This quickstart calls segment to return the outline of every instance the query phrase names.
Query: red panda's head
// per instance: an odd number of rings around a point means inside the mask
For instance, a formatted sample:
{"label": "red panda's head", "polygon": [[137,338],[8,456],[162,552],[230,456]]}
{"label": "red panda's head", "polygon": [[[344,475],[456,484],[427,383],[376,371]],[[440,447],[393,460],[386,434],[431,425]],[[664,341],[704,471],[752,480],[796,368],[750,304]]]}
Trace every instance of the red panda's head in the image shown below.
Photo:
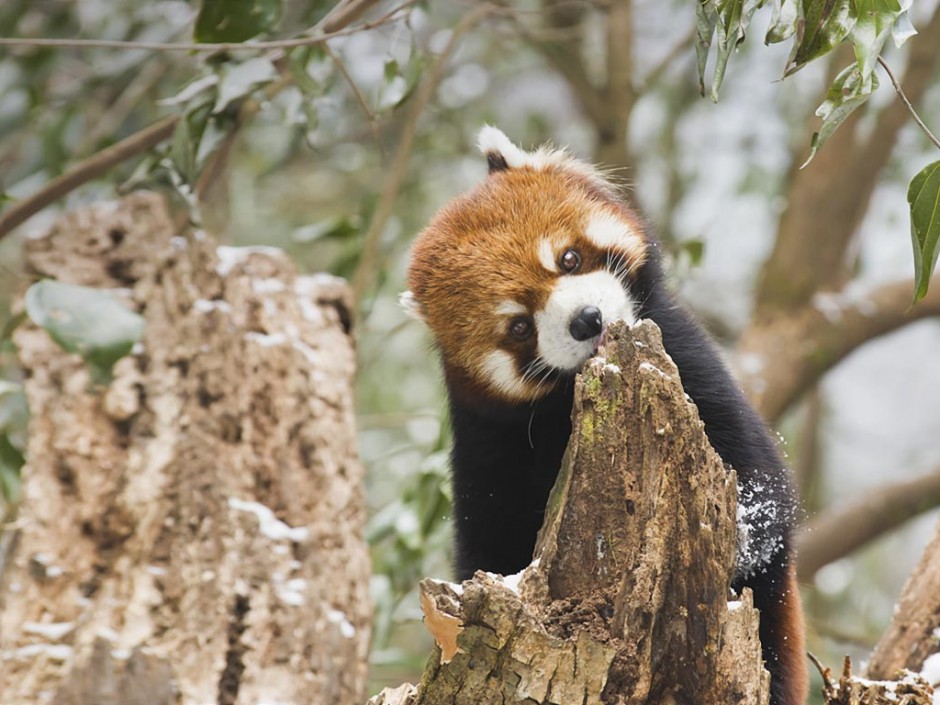
{"label": "red panda's head", "polygon": [[617,198],[614,188],[594,168],[560,150],[542,147],[532,153],[521,150],[494,127],[483,127],[477,143],[488,160],[490,172],[482,184],[442,208],[415,241],[408,278],[410,289],[402,298],[407,308],[429,326],[443,355],[447,382],[456,393],[511,403],[534,401],[548,394],[559,380],[577,371],[595,351],[604,327],[613,320],[634,321],[634,306],[625,279],[644,262],[648,248],[639,218]]}

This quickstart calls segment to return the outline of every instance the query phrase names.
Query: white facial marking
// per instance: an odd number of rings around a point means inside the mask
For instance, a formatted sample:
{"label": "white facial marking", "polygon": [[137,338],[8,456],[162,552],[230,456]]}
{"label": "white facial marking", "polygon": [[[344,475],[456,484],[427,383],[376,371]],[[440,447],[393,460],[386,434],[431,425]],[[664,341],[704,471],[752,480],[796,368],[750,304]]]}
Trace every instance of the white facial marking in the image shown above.
{"label": "white facial marking", "polygon": [[540,262],[545,269],[552,273],[557,273],[558,269],[555,259],[554,249],[552,243],[548,238],[545,238],[540,241],[538,252]]}
{"label": "white facial marking", "polygon": [[527,308],[518,302],[508,299],[506,299],[499,304],[495,310],[498,315],[510,316],[517,315],[523,315],[527,313]]}
{"label": "white facial marking", "polygon": [[543,310],[536,312],[535,319],[538,338],[538,355],[552,367],[571,371],[579,368],[594,352],[595,339],[579,341],[570,334],[570,321],[585,306],[594,306],[601,310],[603,326],[615,320],[635,322],[633,304],[620,282],[613,274],[604,269],[581,275],[566,276],[559,278]]}
{"label": "white facial marking", "polygon": [[607,211],[599,210],[591,216],[585,228],[585,235],[597,246],[602,249],[615,248],[619,250],[642,246],[642,241],[630,228],[627,223]]}
{"label": "white facial marking", "polygon": [[515,361],[511,354],[502,350],[496,350],[491,352],[483,359],[482,366],[483,373],[492,386],[512,398],[521,398],[525,396],[526,387],[517,371]]}

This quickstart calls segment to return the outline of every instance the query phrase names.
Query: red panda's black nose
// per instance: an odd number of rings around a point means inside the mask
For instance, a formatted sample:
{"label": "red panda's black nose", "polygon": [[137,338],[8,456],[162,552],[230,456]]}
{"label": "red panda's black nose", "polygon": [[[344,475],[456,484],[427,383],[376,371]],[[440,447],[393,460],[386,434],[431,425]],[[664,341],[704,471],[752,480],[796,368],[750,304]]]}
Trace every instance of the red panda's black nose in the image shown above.
{"label": "red panda's black nose", "polygon": [[594,306],[586,306],[579,311],[571,321],[569,326],[569,330],[573,338],[579,341],[587,340],[600,334],[602,330],[602,315],[600,310]]}

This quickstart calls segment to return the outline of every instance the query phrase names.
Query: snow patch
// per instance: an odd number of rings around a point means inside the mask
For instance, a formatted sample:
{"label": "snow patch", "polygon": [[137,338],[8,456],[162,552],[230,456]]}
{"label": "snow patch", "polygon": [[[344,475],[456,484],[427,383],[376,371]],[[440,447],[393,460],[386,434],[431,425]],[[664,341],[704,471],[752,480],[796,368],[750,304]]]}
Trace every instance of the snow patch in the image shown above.
{"label": "snow patch", "polygon": [[66,662],[73,654],[73,649],[71,646],[56,644],[32,644],[10,651],[4,652],[3,656],[4,660],[12,659],[19,660],[24,660],[41,656],[47,656],[50,660]]}
{"label": "snow patch", "polygon": [[356,627],[348,620],[347,616],[344,612],[333,609],[329,609],[326,614],[327,619],[332,623],[339,625],[341,634],[346,638],[353,638],[356,633]]}
{"label": "snow patch", "polygon": [[253,291],[260,295],[265,295],[284,292],[286,288],[285,284],[280,280],[275,278],[265,278],[263,279],[253,279],[251,283]]}
{"label": "snow patch", "polygon": [[232,312],[232,308],[230,304],[223,300],[215,300],[199,299],[194,302],[193,307],[194,310],[200,313],[206,314],[216,310],[227,314]]}
{"label": "snow patch", "polygon": [[931,655],[924,660],[921,670],[921,676],[933,686],[940,685],[940,652]]}
{"label": "snow patch", "polygon": [[277,258],[279,259],[283,257],[283,252],[281,249],[269,246],[254,245],[256,246],[242,247],[221,246],[216,249],[218,260],[216,267],[216,273],[222,277],[227,277],[235,267],[244,263],[251,254],[259,254]]}
{"label": "snow patch", "polygon": [[49,623],[29,622],[25,622],[22,627],[25,633],[35,634],[54,641],[58,641],[64,636],[74,630],[75,626],[75,622],[55,622]]}
{"label": "snow patch", "polygon": [[271,509],[257,502],[245,501],[234,498],[229,498],[228,503],[230,508],[239,511],[244,511],[254,514],[258,520],[260,533],[273,540],[289,540],[297,543],[305,541],[309,538],[309,531],[307,527],[291,527],[277,518]]}
{"label": "snow patch", "polygon": [[650,372],[655,372],[664,379],[670,379],[670,376],[665,373],[654,365],[648,362],[643,362],[639,365],[639,369]]}
{"label": "snow patch", "polygon": [[287,337],[282,333],[264,334],[251,331],[245,334],[245,339],[253,342],[262,347],[273,347],[286,344],[288,341]]}
{"label": "snow patch", "polygon": [[305,604],[305,593],[307,586],[306,580],[302,578],[295,578],[286,581],[284,584],[278,587],[277,594],[279,599],[286,604],[293,606],[301,606]]}

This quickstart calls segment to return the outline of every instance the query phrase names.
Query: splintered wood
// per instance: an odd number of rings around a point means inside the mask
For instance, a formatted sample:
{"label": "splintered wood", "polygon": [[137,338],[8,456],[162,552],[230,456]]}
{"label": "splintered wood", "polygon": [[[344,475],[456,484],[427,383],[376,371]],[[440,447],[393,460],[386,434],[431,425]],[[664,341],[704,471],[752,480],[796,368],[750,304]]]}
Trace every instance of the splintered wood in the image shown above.
{"label": "splintered wood", "polygon": [[363,533],[362,469],[356,454],[351,389],[354,364],[345,285],[330,277],[299,277],[284,254],[270,248],[220,248],[204,233],[176,234],[159,197],[137,193],[116,204],[99,204],[67,215],[47,235],[26,242],[26,266],[35,276],[118,291],[146,320],[143,342],[116,364],[111,384],[96,385],[80,357],[66,353],[40,328],[22,325],[15,336],[32,417],[22,503],[0,570],[0,697],[4,705],[192,705],[272,702],[350,704],[363,702],[370,633],[369,564]]}

